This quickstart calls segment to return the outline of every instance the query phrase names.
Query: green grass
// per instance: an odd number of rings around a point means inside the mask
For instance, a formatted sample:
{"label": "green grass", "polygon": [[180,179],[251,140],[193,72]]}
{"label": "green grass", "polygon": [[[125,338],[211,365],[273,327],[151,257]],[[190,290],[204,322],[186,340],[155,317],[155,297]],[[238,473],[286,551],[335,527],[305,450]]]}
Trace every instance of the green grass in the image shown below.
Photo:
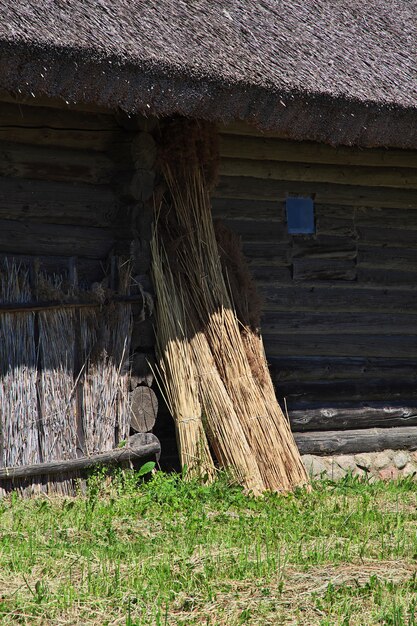
{"label": "green grass", "polygon": [[368,625],[417,626],[417,485],[410,480],[370,484],[351,478],[339,483],[316,483],[310,495],[301,490],[287,497],[269,495],[257,500],[247,497],[223,477],[210,487],[185,482],[178,476],[159,473],[146,482],[131,472],[119,472],[109,482],[100,473],[90,480],[87,495],[74,498],[36,498],[26,501],[15,495],[0,502],[0,624],[107,625],[197,625],[286,624],[364,626]]}

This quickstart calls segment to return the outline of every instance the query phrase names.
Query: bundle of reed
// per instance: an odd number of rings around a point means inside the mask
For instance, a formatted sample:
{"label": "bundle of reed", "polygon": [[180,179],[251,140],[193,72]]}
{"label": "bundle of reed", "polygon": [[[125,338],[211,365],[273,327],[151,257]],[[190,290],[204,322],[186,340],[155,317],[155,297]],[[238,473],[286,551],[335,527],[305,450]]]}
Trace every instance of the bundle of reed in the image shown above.
{"label": "bundle of reed", "polygon": [[[82,385],[82,410],[86,452],[90,454],[110,450],[122,440],[126,440],[129,434],[130,422],[130,410],[128,402],[128,393],[129,373],[127,364],[129,355],[131,328],[131,306],[127,304],[115,304],[103,310],[84,308],[80,313],[81,347],[84,366]],[[126,266],[120,266],[120,291],[128,289],[130,274]]]}
{"label": "bundle of reed", "polygon": [[[39,397],[42,417],[40,438],[43,462],[76,458],[77,434],[75,417],[76,411],[76,404],[74,378],[75,334],[75,312],[71,309],[56,309],[39,313],[39,362],[40,366]],[[56,276],[48,277],[42,276],[43,281],[46,286],[50,285],[50,289],[55,295],[60,294],[64,295],[62,288],[62,277]]]}
{"label": "bundle of reed", "polygon": [[166,164],[163,171],[171,194],[171,205],[180,231],[187,233],[177,251],[186,281],[187,295],[205,335],[217,369],[229,395],[266,488],[275,491],[288,491],[308,481],[301,459],[285,419],[281,425],[278,420],[278,411],[267,406],[267,401],[273,401],[262,393],[250,367],[238,322],[223,275],[211,214],[210,201],[199,167],[193,164],[189,166],[177,167],[175,173]]}
{"label": "bundle of reed", "polygon": [[[7,313],[0,315],[0,413],[1,453],[0,466],[15,466],[36,463],[40,460],[39,450],[37,396],[36,384],[37,378],[37,358],[35,340],[35,315],[30,312]],[[31,291],[29,281],[29,271],[13,261],[5,260],[0,270],[0,303],[24,303],[31,301]]]}
{"label": "bundle of reed", "polygon": [[152,259],[152,271],[157,303],[156,311],[157,347],[158,360],[157,369],[167,406],[174,420],[181,465],[185,475],[190,478],[197,478],[206,482],[212,480],[215,470],[203,424],[196,371],[190,344],[187,337],[184,310],[180,287],[176,285],[167,256],[154,233],[151,243]]}
{"label": "bundle of reed", "polygon": [[247,263],[242,251],[241,240],[237,235],[226,228],[221,222],[216,222],[215,227],[215,233],[221,260],[225,282],[227,283],[240,325],[242,340],[250,367],[253,375],[263,396],[270,417],[283,435],[284,452],[288,460],[287,471],[292,481],[297,484],[307,480],[307,475],[304,465],[298,462],[299,456],[289,422],[277,401],[274,387],[268,366],[262,336],[260,332],[261,319],[261,302]]}

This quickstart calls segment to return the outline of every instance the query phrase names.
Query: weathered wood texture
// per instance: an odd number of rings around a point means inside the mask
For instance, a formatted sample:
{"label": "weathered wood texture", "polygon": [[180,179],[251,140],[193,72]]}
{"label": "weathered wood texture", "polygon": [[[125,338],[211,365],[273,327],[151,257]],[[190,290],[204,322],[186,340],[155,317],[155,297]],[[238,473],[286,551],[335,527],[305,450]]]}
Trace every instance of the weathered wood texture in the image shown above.
{"label": "weathered wood texture", "polygon": [[312,454],[325,456],[347,454],[354,454],[363,452],[374,451],[406,449],[417,450],[417,425],[408,427],[363,429],[353,430],[295,433],[295,439],[301,454]]}
{"label": "weathered wood texture", "polygon": [[161,450],[159,441],[152,433],[138,433],[130,437],[125,447],[98,454],[93,455],[89,457],[83,457],[62,461],[57,461],[47,462],[25,466],[0,468],[0,481],[11,481],[15,479],[24,479],[44,475],[49,476],[59,474],[72,473],[85,470],[98,465],[109,465],[130,462],[137,460],[156,456],[158,458]]}
{"label": "weathered wood texture", "polygon": [[[417,152],[396,150],[359,150],[355,148],[337,148],[306,142],[291,142],[258,133],[255,129],[236,124],[220,130],[220,178],[212,196],[213,214],[241,236],[244,252],[263,298],[262,330],[274,380],[280,400],[285,398],[294,430],[327,430],[386,425],[414,424],[417,402]],[[315,206],[315,235],[289,235],[286,228],[285,197],[296,194],[313,197]]]}

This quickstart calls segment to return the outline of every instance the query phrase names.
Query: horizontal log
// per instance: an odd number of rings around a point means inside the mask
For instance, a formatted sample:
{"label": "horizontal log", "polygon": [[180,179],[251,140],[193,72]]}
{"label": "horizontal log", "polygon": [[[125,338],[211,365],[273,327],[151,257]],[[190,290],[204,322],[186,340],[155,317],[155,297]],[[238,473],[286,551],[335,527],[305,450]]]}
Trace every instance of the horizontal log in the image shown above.
{"label": "horizontal log", "polygon": [[90,151],[11,143],[0,143],[0,176],[60,181],[69,181],[100,184],[108,184],[115,177],[122,166],[116,163],[105,154]]}
{"label": "horizontal log", "polygon": [[342,430],[363,428],[417,426],[417,406],[394,406],[381,404],[380,406],[367,406],[357,407],[353,406],[339,407],[324,407],[315,409],[295,410],[289,410],[289,416],[292,430],[296,432]]}
{"label": "horizontal log", "polygon": [[343,185],[417,189],[417,169],[393,167],[346,166],[311,163],[294,163],[286,161],[269,161],[240,158],[231,158],[223,157],[220,161],[220,175],[231,177],[248,177],[265,180],[290,181],[296,181],[318,183],[331,183]]}
{"label": "horizontal log", "polygon": [[325,311],[321,312],[288,312],[284,311],[276,312],[267,310],[262,317],[262,331],[269,334],[275,331],[279,333],[294,334],[306,334],[347,333],[368,335],[377,329],[379,334],[404,334],[417,335],[417,309],[415,314],[406,314],[386,313],[382,311],[377,311],[366,313],[358,313],[346,312],[342,315]]}
{"label": "horizontal log", "polygon": [[274,383],[278,386],[292,381],[296,383],[309,381],[318,382],[325,380],[329,382],[348,379],[359,384],[366,379],[388,380],[410,380],[416,382],[415,387],[417,391],[417,370],[414,358],[393,358],[381,357],[377,358],[330,356],[317,356],[281,357],[269,357],[269,364]]}
{"label": "horizontal log", "polygon": [[309,196],[314,195],[315,202],[322,204],[335,204],[362,207],[363,206],[385,208],[417,208],[416,191],[409,189],[394,189],[387,187],[358,186],[315,182],[265,180],[248,177],[221,176],[218,184],[212,195],[215,198],[228,198],[250,200],[273,200],[277,203],[284,200],[288,195],[294,193]]}
{"label": "horizontal log", "polygon": [[12,220],[0,220],[0,254],[12,254],[37,255],[77,256],[95,259],[103,259],[107,257],[113,247],[113,236],[110,230],[98,228],[50,224],[42,224]]}
{"label": "horizontal log", "polygon": [[116,303],[124,303],[129,304],[138,303],[143,304],[144,301],[142,296],[130,295],[118,296],[116,295],[101,301],[94,300],[70,301],[42,301],[18,303],[17,304],[11,303],[10,304],[0,303],[0,313],[13,313],[26,312],[47,311],[61,309],[99,308]]}
{"label": "horizontal log", "polygon": [[296,433],[294,435],[300,454],[329,455],[352,454],[367,452],[376,452],[388,449],[395,450],[401,449],[412,450],[417,450],[417,426],[410,426],[406,427],[361,429],[338,431],[332,431]]}
{"label": "horizontal log", "polygon": [[382,357],[386,356],[401,357],[417,357],[417,335],[400,334],[396,335],[385,335],[380,333],[358,334],[329,333],[325,334],[283,334],[262,332],[267,356],[292,355],[329,355]]}
{"label": "horizontal log", "polygon": [[107,186],[95,186],[81,183],[75,184],[64,182],[16,179],[0,177],[0,219],[27,220],[47,223],[94,226],[106,226],[114,223],[119,207],[119,203],[113,190]]}
{"label": "horizontal log", "polygon": [[124,147],[128,148],[128,145],[131,140],[131,135],[124,136],[119,130],[105,129],[92,130],[86,129],[69,128],[65,129],[49,127],[47,125],[38,127],[28,127],[16,125],[3,124],[0,119],[0,143],[11,142],[21,144],[85,150],[96,152],[106,152],[112,154],[119,153]]}
{"label": "horizontal log", "polygon": [[36,476],[45,475],[54,475],[64,473],[81,471],[97,465],[116,464],[124,462],[133,461],[152,456],[159,456],[161,448],[158,439],[153,435],[149,433],[140,433],[129,438],[128,443],[125,447],[116,449],[87,457],[83,457],[62,461],[53,461],[32,465],[17,467],[0,468],[0,481],[19,479],[29,479]]}
{"label": "horizontal log", "polygon": [[255,128],[238,124],[233,124],[226,127],[220,127],[219,149],[221,157],[240,158],[259,160],[275,160],[292,162],[325,163],[341,165],[358,165],[385,167],[417,167],[417,156],[415,151],[408,150],[380,149],[363,149],[340,146],[334,147],[324,144],[306,141],[300,142],[274,138],[273,133],[263,133]]}
{"label": "horizontal log", "polygon": [[39,105],[39,98],[34,102],[32,98],[25,103],[13,101],[9,98],[3,92],[0,96],[0,126],[36,127],[66,130],[66,129],[120,131],[120,127],[113,112],[108,110],[106,114],[96,108],[94,112],[88,112],[72,107],[65,106],[61,100],[58,106],[51,103],[50,106]]}
{"label": "horizontal log", "polygon": [[378,309],[382,312],[414,313],[416,309],[417,291],[414,284],[408,288],[384,287],[367,285],[360,286],[356,283],[347,282],[341,283],[336,281],[333,283],[324,285],[316,282],[306,282],[291,286],[279,284],[271,284],[267,282],[258,282],[259,289],[264,301],[264,310],[285,311],[304,311],[314,312],[321,311],[346,313],[347,312],[374,312]]}
{"label": "horizontal log", "polygon": [[358,282],[365,284],[385,286],[400,286],[413,285],[417,284],[417,265],[415,269],[405,270],[401,270],[386,268],[370,268],[357,266],[357,278]]}
{"label": "horizontal log", "polygon": [[387,240],[384,244],[371,246],[358,240],[358,263],[363,267],[367,267],[406,270],[411,270],[417,267],[417,247],[398,247],[398,241]]}
{"label": "horizontal log", "polygon": [[352,281],[356,280],[357,272],[356,263],[354,259],[326,258],[295,258],[293,261],[293,277],[294,281],[316,280],[335,280]]}
{"label": "horizontal log", "polygon": [[345,236],[323,235],[317,235],[313,237],[300,235],[293,238],[292,247],[292,258],[312,257],[332,260],[339,258],[346,260],[349,259],[355,259],[357,255],[357,242],[351,237]]}

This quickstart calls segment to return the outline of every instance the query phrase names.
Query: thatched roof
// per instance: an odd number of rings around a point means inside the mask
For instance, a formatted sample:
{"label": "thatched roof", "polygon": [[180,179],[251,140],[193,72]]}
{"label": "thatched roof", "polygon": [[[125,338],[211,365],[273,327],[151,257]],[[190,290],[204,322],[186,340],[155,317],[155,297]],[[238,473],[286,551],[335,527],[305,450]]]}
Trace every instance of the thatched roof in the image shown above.
{"label": "thatched roof", "polygon": [[178,114],[220,121],[245,120],[295,138],[319,139],[336,143],[356,143],[367,145],[417,146],[417,0],[41,0],[3,0],[0,9],[0,87],[19,93],[59,97],[71,102],[92,102],[129,111],[161,115]]}

